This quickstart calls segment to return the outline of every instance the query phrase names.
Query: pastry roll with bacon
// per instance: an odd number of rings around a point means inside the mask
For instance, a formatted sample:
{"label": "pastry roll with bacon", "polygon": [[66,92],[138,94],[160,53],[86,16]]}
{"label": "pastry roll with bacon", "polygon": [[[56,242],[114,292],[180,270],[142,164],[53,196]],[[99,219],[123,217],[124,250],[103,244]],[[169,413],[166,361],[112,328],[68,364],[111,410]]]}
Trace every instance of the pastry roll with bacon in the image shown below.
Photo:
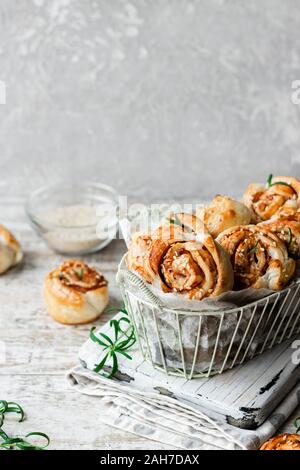
{"label": "pastry roll with bacon", "polygon": [[277,236],[262,226],[249,225],[247,226],[239,226],[231,228],[223,232],[217,239],[230,256],[234,271],[235,283],[235,289],[239,290],[250,287],[255,288],[267,288],[273,290],[280,290],[289,282],[295,271],[295,261],[289,258],[286,246]]}
{"label": "pastry roll with bacon", "polygon": [[244,194],[243,199],[244,204],[251,210],[253,222],[257,223],[268,220],[273,217],[279,212],[282,212],[286,210],[295,211],[300,207],[300,181],[295,178],[281,176],[272,178],[272,174],[269,178],[267,187],[257,184],[250,184]]}
{"label": "pastry roll with bacon", "polygon": [[244,204],[227,196],[217,195],[210,204],[200,209],[197,215],[204,223],[208,230],[213,236],[215,238],[223,231],[231,227],[239,225],[248,225],[251,221],[251,212]]}
{"label": "pastry roll with bacon", "polygon": [[[187,232],[188,241],[184,239],[180,227],[167,227],[166,223],[161,230],[155,233],[155,237],[148,244],[140,259],[140,264],[137,269],[136,258],[133,258],[134,248],[130,247],[127,258],[128,268],[136,270],[147,282],[159,286],[165,293],[176,292],[189,298],[201,300],[206,297],[214,297],[233,288],[233,271],[229,257],[220,245],[214,241],[213,237],[205,231],[202,223],[193,219],[184,220],[194,220],[199,230],[197,237],[194,232]],[[173,238],[162,237],[168,233],[173,233]],[[171,221],[170,226],[177,225]],[[132,243],[141,243],[136,240]]]}
{"label": "pastry roll with bacon", "polygon": [[16,265],[21,261],[23,257],[23,253],[20,245],[11,232],[2,225],[0,225],[0,274],[4,273],[10,268]]}
{"label": "pastry roll with bacon", "polygon": [[109,302],[108,283],[102,274],[80,261],[76,260],[71,260],[63,263],[57,268],[50,272],[47,276],[44,283],[44,297],[49,314],[57,321],[64,324],[83,324],[91,322],[98,318]]}
{"label": "pastry roll with bacon", "polygon": [[288,217],[283,218],[273,219],[269,220],[271,221],[264,222],[258,225],[270,231],[279,237],[286,245],[289,254],[292,258],[296,259],[300,259],[300,221],[292,220]]}
{"label": "pastry roll with bacon", "polygon": [[260,450],[300,450],[300,435],[296,434],[282,434],[272,438],[267,441],[261,446]]}

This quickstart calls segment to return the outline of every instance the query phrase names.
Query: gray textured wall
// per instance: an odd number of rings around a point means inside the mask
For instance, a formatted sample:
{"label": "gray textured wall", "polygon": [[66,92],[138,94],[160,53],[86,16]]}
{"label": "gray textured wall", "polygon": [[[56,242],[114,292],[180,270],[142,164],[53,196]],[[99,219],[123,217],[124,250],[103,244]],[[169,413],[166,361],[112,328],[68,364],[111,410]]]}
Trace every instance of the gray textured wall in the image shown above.
{"label": "gray textured wall", "polygon": [[269,173],[289,173],[292,159],[297,161],[300,150],[300,107],[291,103],[291,82],[300,78],[300,1],[294,0],[123,0],[0,0],[0,79],[7,83],[7,105],[0,105],[0,179],[7,178],[21,188],[24,180],[30,187],[74,173],[114,185],[123,193],[155,199],[191,196],[207,197],[217,192],[240,193],[249,180],[264,180]]}

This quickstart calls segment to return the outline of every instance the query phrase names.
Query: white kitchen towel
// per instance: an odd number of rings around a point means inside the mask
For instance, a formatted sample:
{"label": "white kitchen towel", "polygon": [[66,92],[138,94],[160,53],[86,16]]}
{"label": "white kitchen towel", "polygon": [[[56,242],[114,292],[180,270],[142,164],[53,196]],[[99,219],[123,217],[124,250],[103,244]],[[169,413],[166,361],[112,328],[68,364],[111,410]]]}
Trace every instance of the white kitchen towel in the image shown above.
{"label": "white kitchen towel", "polygon": [[[102,421],[112,426],[162,443],[172,448],[193,450],[198,449],[244,449],[258,449],[263,442],[273,435],[300,403],[300,384],[296,386],[272,413],[270,417],[260,426],[255,430],[245,430],[231,425],[225,416],[174,395],[164,388],[156,386],[158,374],[163,375],[152,368],[149,364],[144,361],[135,345],[129,353],[133,356],[131,361],[123,357],[119,364],[119,373],[112,380],[92,371],[101,358],[101,346],[89,339],[82,347],[79,354],[81,364],[69,371],[68,378],[70,385],[79,392],[100,398],[103,404]],[[179,385],[185,379],[176,379]],[[107,332],[107,324],[101,331]],[[136,371],[143,368],[143,374]],[[136,366],[143,363],[141,368]]]}
{"label": "white kitchen towel", "polygon": [[104,405],[101,420],[105,423],[122,430],[136,434],[140,436],[154,440],[176,449],[195,450],[221,449],[230,450],[254,450],[259,448],[261,444],[275,433],[279,426],[281,426],[299,403],[300,393],[300,385],[294,388],[288,396],[272,414],[268,420],[255,431],[243,430],[229,425],[223,417],[214,413],[202,410],[198,406],[189,404],[164,395],[144,392],[127,387],[124,383],[102,377],[82,367],[78,366],[68,373],[68,379],[72,387],[79,392],[101,398]]}

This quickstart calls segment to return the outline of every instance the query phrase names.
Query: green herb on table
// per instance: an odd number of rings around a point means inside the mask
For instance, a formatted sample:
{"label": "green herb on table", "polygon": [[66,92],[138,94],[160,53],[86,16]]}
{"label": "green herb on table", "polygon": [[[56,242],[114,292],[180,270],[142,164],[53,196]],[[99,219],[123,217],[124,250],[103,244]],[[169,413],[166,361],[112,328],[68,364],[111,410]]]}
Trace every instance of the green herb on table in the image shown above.
{"label": "green herb on table", "polygon": [[[39,432],[31,432],[25,435],[25,437],[15,436],[10,436],[4,431],[2,427],[4,423],[6,414],[9,413],[14,413],[19,415],[19,422],[25,421],[25,415],[24,411],[20,405],[14,402],[8,402],[4,400],[0,400],[0,449],[7,450],[12,450],[16,449],[21,450],[44,450],[50,443],[50,439],[46,434]],[[47,442],[42,446],[38,446],[30,442],[30,440],[26,440],[31,437],[42,437]]]}
{"label": "green herb on table", "polygon": [[[104,373],[101,374],[109,378],[113,377],[119,369],[119,354],[131,360],[132,358],[127,351],[135,344],[136,340],[134,331],[125,308],[121,308],[119,309],[110,309],[106,311],[117,311],[121,312],[126,316],[122,316],[119,320],[113,319],[109,322],[112,329],[112,337],[109,337],[107,334],[100,332],[99,337],[94,334],[96,327],[93,327],[90,332],[90,339],[101,346],[104,355],[99,364],[95,365],[94,372],[100,373],[111,359],[112,365],[111,371],[108,375]],[[127,326],[125,330],[124,330],[121,325]]]}
{"label": "green herb on table", "polygon": [[292,189],[293,190],[292,186],[286,182],[281,181],[273,182],[272,183],[273,178],[273,174],[270,174],[267,181],[268,185],[269,188],[276,185],[281,185],[286,186]]}

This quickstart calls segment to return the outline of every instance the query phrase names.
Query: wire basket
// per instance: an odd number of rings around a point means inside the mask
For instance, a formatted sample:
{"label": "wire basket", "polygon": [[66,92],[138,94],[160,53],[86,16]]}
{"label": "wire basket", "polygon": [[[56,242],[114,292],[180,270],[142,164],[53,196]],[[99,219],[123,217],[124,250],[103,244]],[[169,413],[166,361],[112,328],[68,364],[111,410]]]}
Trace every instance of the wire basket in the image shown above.
{"label": "wire basket", "polygon": [[153,367],[168,374],[183,377],[190,379],[200,377],[208,377],[215,374],[219,374],[251,359],[276,345],[293,338],[300,332],[300,279],[296,280],[287,288],[256,301],[242,307],[220,311],[196,312],[188,310],[177,310],[163,306],[140,277],[123,267],[118,269],[117,280],[125,305],[135,330],[140,351],[144,359],[151,363]]}

